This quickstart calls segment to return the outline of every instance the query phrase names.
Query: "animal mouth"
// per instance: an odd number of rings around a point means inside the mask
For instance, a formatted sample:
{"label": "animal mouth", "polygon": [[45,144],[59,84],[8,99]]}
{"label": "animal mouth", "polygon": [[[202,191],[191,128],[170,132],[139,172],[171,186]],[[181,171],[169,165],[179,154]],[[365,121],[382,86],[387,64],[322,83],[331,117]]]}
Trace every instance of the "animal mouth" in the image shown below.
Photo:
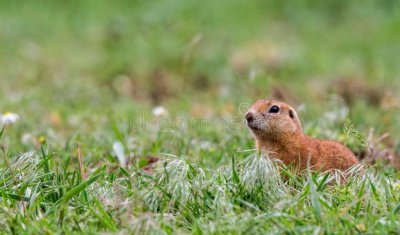
{"label": "animal mouth", "polygon": [[252,130],[257,131],[261,131],[262,129],[258,126],[254,124],[250,123],[248,123],[248,127]]}

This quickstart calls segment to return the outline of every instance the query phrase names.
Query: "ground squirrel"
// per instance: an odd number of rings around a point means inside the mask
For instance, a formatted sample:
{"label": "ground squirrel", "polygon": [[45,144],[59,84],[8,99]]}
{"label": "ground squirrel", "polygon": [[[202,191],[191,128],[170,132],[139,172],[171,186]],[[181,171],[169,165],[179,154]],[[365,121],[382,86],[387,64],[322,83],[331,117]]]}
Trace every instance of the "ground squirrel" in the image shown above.
{"label": "ground squirrel", "polygon": [[314,139],[304,134],[297,114],[293,108],[287,104],[276,100],[268,100],[260,99],[253,104],[245,116],[248,126],[255,138],[257,147],[260,150],[266,152],[271,156],[280,160],[287,165],[292,165],[296,167],[300,170],[305,170],[309,164],[312,170],[324,171],[338,169],[343,171],[358,163],[358,161],[353,152],[341,144],[333,141]]}

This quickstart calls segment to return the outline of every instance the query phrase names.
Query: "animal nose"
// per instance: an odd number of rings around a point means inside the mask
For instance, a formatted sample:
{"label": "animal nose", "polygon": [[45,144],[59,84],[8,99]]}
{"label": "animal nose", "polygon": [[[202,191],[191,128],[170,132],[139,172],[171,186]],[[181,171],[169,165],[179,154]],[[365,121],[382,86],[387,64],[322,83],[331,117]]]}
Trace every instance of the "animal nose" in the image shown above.
{"label": "animal nose", "polygon": [[252,122],[254,120],[254,116],[253,113],[249,112],[245,115],[245,117],[248,123]]}

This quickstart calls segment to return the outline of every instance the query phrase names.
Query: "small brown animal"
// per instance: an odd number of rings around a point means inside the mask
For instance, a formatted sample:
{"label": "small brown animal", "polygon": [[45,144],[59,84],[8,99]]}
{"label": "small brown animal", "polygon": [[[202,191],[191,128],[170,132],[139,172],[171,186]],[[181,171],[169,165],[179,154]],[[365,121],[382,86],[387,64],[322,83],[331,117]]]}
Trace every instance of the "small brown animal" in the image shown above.
{"label": "small brown animal", "polygon": [[292,165],[302,171],[309,166],[312,170],[325,171],[338,169],[343,171],[358,163],[358,161],[353,152],[341,144],[333,141],[315,139],[308,136],[303,133],[301,124],[295,110],[290,106],[282,102],[274,100],[268,100],[260,99],[253,104],[245,116],[248,126],[256,140],[256,144],[258,149],[267,153],[271,156],[280,160],[287,165]]}

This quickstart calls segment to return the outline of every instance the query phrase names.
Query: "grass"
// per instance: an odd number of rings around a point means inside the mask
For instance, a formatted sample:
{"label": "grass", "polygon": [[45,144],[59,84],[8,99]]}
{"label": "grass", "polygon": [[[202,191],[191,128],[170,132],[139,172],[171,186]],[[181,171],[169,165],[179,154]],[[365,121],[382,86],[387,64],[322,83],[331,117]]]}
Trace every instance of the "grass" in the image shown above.
{"label": "grass", "polygon": [[[229,233],[233,234],[252,233],[306,233],[316,231],[320,233],[374,232],[398,233],[400,228],[398,218],[400,189],[398,180],[373,169],[361,170],[353,169],[347,182],[339,184],[334,183],[342,177],[328,174],[313,174],[309,172],[304,176],[295,175],[281,165],[254,152],[240,162],[214,169],[201,168],[198,164],[180,158],[170,157],[159,163],[153,174],[149,174],[138,167],[131,167],[130,173],[121,168],[111,172],[102,166],[92,171],[87,179],[82,179],[78,170],[68,170],[69,160],[65,164],[57,165],[47,156],[32,152],[20,156],[16,162],[1,168],[0,174],[3,180],[1,194],[2,222],[5,227],[4,233],[56,233],[60,232],[71,233],[77,232],[88,233],[98,232],[149,233],[163,234],[175,233],[216,234]],[[286,180],[280,178],[284,173]]]}
{"label": "grass", "polygon": [[[344,2],[307,0],[302,2],[205,0],[200,4],[193,1],[115,1],[111,4],[97,1],[50,1],[20,2],[4,0],[0,4],[0,113],[13,112],[21,116],[17,122],[5,126],[0,133],[0,225],[4,234],[103,233],[142,234],[261,234],[270,233],[307,234],[400,233],[399,215],[400,211],[400,176],[396,167],[400,166],[400,124],[398,120],[400,101],[397,95],[399,70],[399,4],[395,1],[352,0]],[[305,132],[313,137],[333,139],[343,142],[372,165],[352,169],[345,183],[340,173],[325,174],[312,172],[296,175],[284,166],[254,152],[254,142],[243,121],[243,115],[254,100],[276,95],[296,106]],[[164,116],[152,115],[152,108],[162,105],[169,114]],[[149,169],[147,165],[154,158],[161,159]]]}

